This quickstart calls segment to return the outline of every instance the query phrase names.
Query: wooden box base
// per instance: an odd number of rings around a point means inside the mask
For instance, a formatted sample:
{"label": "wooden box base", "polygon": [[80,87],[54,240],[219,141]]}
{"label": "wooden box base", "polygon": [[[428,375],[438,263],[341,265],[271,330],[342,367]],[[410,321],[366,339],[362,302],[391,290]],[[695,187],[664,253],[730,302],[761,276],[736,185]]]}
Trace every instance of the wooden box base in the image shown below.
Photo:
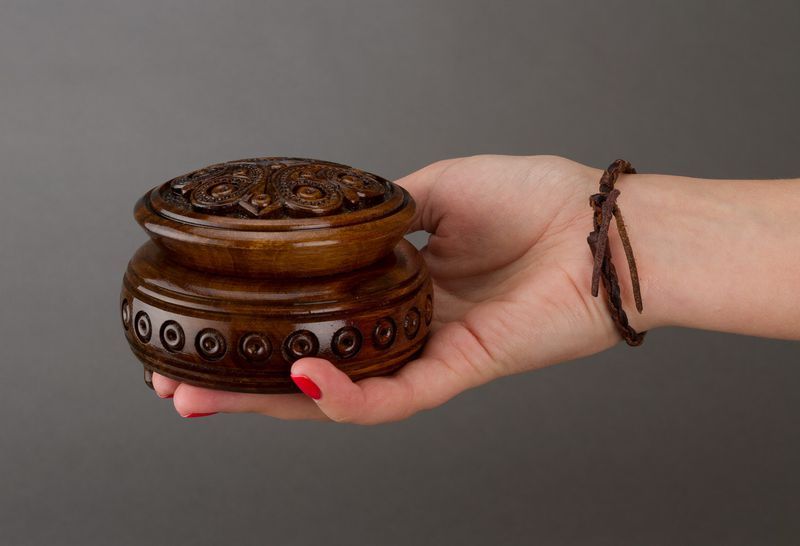
{"label": "wooden box base", "polygon": [[128,265],[120,298],[120,308],[126,339],[146,369],[196,386],[233,391],[261,393],[299,393],[290,377],[290,365],[300,357],[317,356],[328,359],[355,380],[391,373],[418,354],[427,339],[433,311],[432,286],[425,263],[414,247],[403,239],[390,254],[369,266],[349,272],[320,277],[291,278],[223,276],[190,269],[169,259],[164,251],[151,241],[142,246]]}

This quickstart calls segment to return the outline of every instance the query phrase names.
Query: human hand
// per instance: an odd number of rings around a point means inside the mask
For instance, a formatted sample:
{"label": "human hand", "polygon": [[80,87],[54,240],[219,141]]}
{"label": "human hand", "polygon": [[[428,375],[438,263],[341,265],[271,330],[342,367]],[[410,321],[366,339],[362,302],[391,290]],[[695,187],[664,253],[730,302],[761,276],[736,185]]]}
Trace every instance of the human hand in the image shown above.
{"label": "human hand", "polygon": [[[558,157],[478,156],[437,162],[396,182],[410,192],[417,204],[417,214],[409,231],[423,230],[431,234],[423,253],[433,281],[435,306],[429,341],[419,359],[412,361],[392,376],[365,379],[355,383],[331,363],[321,358],[304,358],[293,363],[291,374],[307,394],[267,395],[216,391],[179,383],[154,373],[153,384],[160,397],[173,397],[176,410],[183,416],[198,416],[216,412],[254,412],[286,419],[321,419],[366,424],[394,421],[439,405],[466,390],[503,376],[526,371],[601,351],[620,340],[602,298],[592,298],[589,292],[592,262],[586,238],[593,225],[587,198],[596,191],[601,171]],[[649,326],[641,316],[631,317],[633,327],[641,331]]]}

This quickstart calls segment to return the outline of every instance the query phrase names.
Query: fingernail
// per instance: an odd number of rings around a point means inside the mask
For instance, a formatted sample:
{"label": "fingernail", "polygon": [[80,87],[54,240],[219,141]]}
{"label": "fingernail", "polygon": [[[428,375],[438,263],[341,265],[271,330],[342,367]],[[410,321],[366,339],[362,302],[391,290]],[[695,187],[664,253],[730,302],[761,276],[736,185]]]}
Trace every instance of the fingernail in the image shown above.
{"label": "fingernail", "polygon": [[174,398],[174,394],[168,394],[170,395],[165,395],[163,396],[159,395],[160,398],[165,399],[169,399]]}
{"label": "fingernail", "polygon": [[210,416],[217,414],[219,412],[211,412],[209,413],[190,413],[186,415],[182,416],[185,418],[196,418]]}
{"label": "fingernail", "polygon": [[322,396],[321,390],[311,379],[304,375],[293,375],[290,376],[294,382],[303,393],[315,400],[319,400]]}

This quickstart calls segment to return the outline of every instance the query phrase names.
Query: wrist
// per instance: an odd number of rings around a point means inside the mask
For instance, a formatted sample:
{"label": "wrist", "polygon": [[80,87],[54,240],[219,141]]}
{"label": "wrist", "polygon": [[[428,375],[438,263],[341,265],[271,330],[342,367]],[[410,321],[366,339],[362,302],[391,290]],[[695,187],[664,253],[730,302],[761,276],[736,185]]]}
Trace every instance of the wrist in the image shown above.
{"label": "wrist", "polygon": [[800,298],[796,289],[800,266],[800,237],[795,218],[800,207],[800,181],[709,180],[659,175],[623,175],[616,185],[621,191],[618,203],[625,219],[638,267],[644,306],[643,315],[636,313],[622,247],[616,232],[611,243],[623,293],[623,301],[633,327],[638,330],[670,325],[793,339],[800,336]]}

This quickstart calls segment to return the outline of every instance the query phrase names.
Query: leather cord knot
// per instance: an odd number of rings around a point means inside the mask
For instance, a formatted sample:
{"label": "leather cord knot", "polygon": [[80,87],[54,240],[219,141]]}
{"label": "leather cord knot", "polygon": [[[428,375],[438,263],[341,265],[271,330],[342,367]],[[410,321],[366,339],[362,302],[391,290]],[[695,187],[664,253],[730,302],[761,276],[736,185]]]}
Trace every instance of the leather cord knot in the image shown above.
{"label": "leather cord knot", "polygon": [[612,217],[616,220],[617,227],[626,255],[631,277],[634,299],[639,313],[643,312],[643,307],[636,264],[621,212],[616,202],[620,192],[614,186],[620,174],[636,174],[635,170],[628,161],[617,159],[605,170],[600,181],[599,193],[593,194],[588,201],[594,212],[593,219],[594,229],[587,238],[594,260],[591,290],[594,297],[598,296],[601,277],[606,291],[608,305],[612,318],[626,343],[631,346],[638,346],[643,342],[646,332],[637,332],[629,325],[628,318],[622,306],[621,293],[615,268],[613,264],[608,239],[608,233]]}

